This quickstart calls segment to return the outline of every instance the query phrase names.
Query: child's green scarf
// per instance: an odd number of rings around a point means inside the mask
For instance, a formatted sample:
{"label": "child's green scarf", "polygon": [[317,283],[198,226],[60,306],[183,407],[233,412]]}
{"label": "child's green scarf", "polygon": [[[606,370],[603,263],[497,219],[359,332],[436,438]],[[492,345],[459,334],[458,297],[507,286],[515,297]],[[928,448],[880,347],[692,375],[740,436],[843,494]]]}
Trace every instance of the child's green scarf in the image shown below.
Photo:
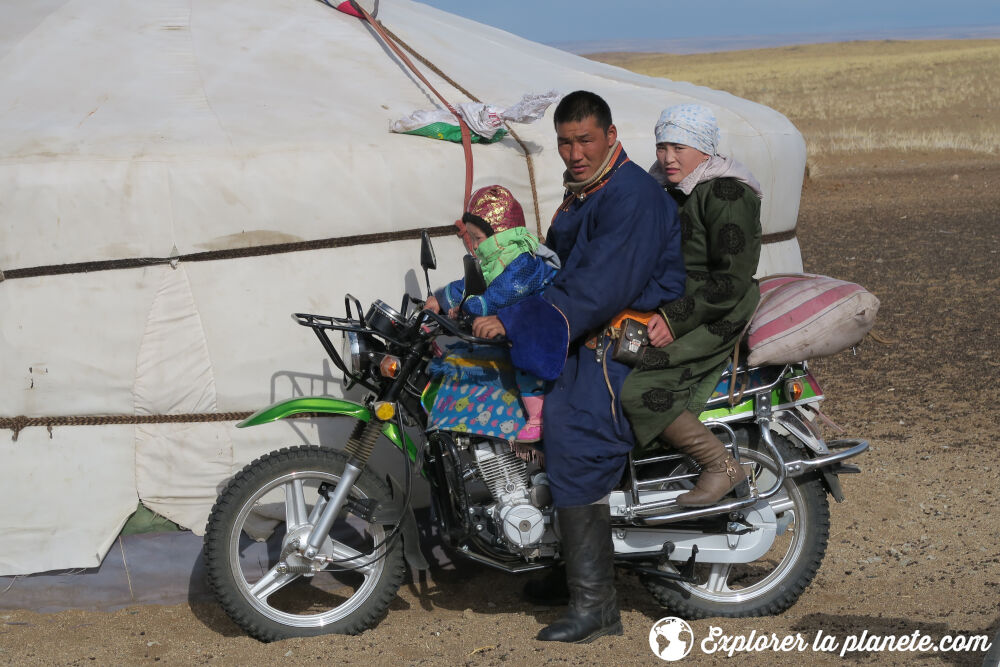
{"label": "child's green scarf", "polygon": [[524,253],[533,253],[537,250],[539,243],[538,239],[524,227],[515,227],[492,235],[480,243],[476,250],[487,285],[491,283],[515,258]]}

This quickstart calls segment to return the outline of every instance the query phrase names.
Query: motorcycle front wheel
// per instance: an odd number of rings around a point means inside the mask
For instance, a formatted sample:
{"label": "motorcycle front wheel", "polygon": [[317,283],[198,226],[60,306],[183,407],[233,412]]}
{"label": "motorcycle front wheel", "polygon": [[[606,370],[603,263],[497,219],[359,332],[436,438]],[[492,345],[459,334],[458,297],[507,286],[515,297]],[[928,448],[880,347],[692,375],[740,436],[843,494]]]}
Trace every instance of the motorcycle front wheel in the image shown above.
{"label": "motorcycle front wheel", "polygon": [[[683,618],[696,619],[715,617],[746,617],[778,614],[794,604],[815,576],[824,556],[829,535],[830,515],[826,489],[817,477],[786,478],[780,491],[768,501],[778,520],[779,532],[770,550],[756,561],[741,564],[705,563],[696,565],[694,575],[697,583],[676,582],[644,575],[642,582],[660,604]],[[776,463],[759,445],[748,448],[740,447],[741,462],[752,464],[757,486],[762,492],[772,487],[776,479]],[[797,450],[785,439],[775,434],[774,442],[781,455],[788,461],[798,457]]]}
{"label": "motorcycle front wheel", "polygon": [[[356,634],[373,626],[382,618],[401,584],[404,572],[401,539],[387,539],[387,528],[342,511],[319,548],[320,564],[312,568],[297,556],[296,541],[304,546],[319,511],[315,509],[339,482],[347,460],[343,453],[320,447],[292,447],[273,452],[254,461],[234,477],[219,496],[207,523],[203,550],[208,583],[227,615],[249,635],[266,642],[292,637],[328,634]],[[386,484],[365,469],[352,486],[349,497],[364,507],[390,500],[390,492]]]}

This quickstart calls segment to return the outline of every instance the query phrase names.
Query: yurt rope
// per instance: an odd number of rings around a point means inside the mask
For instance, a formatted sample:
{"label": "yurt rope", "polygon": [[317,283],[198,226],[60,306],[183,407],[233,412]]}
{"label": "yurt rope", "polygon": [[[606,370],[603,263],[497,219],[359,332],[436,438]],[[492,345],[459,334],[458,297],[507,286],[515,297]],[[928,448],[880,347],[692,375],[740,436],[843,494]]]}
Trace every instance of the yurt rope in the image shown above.
{"label": "yurt rope", "polygon": [[[481,103],[483,102],[468,90],[445,73],[433,63],[417,52],[409,45],[381,23],[379,22],[384,31],[395,41],[415,58],[443,80],[474,102]],[[510,136],[515,140],[522,150],[526,161],[532,196],[536,225],[536,233],[538,237],[542,238],[540,211],[533,161],[528,148],[526,144],[508,124],[506,128]]]}
{"label": "yurt rope", "polygon": [[791,229],[786,231],[766,234],[762,235],[762,245],[772,244],[787,241],[796,238],[797,234],[797,225]]}
{"label": "yurt rope", "polygon": [[[462,117],[454,107],[434,87],[393,40],[379,22],[374,19],[366,10],[357,3],[351,0],[351,6],[356,10],[378,35],[382,41],[441,102],[456,119],[460,129],[466,169],[465,178],[465,187],[462,212],[467,211],[471,195],[474,172],[473,158],[471,146],[471,131]],[[464,224],[460,218],[454,222],[460,236],[469,252],[473,252],[472,243]]]}
{"label": "yurt rope", "polygon": [[[0,271],[0,281],[36,277],[144,267],[182,262],[197,262],[263,256],[274,254],[365,245],[396,241],[418,239],[422,230],[403,230],[403,231],[369,234],[247,247],[183,254],[170,257],[147,257],[94,261],[54,265],[48,265]],[[795,229],[763,235],[762,244],[766,245],[794,239],[797,234]],[[427,229],[431,237],[442,237],[452,235],[456,229],[451,224]]]}
{"label": "yurt rope", "polygon": [[[1,274],[7,280],[42,276],[144,267],[178,262],[196,262],[262,256],[274,254],[375,244],[395,241],[419,239],[422,229],[387,232],[274,244],[182,254],[171,257],[145,257],[51,265],[9,270]],[[455,228],[450,224],[427,229],[431,237],[453,236]]]}
{"label": "yurt rope", "polygon": [[[239,412],[136,415],[102,415],[30,417],[20,416],[9,418],[0,416],[0,429],[8,429],[12,431],[12,440],[17,441],[20,431],[29,427],[47,427],[51,438],[53,426],[89,426],[179,423],[192,423],[234,421],[242,421],[254,413],[248,410]],[[297,413],[293,418],[300,419],[308,419],[338,416],[328,413]]]}
{"label": "yurt rope", "polygon": [[181,423],[202,422],[237,421],[247,418],[253,412],[204,413],[141,415],[113,415],[26,417],[0,418],[0,429],[9,429],[13,431],[12,440],[17,441],[20,431],[25,428],[43,426],[49,430],[50,436],[53,427],[58,426],[134,425],[139,424]]}
{"label": "yurt rope", "polygon": [[[0,281],[43,276],[146,267],[154,265],[170,264],[180,261],[186,262],[209,261],[270,255],[283,253],[364,245],[420,238],[420,230],[401,231],[327,238],[308,241],[274,244],[191,253],[168,257],[143,257],[93,261],[0,270]],[[456,117],[462,132],[464,149],[466,153],[466,185],[464,203],[466,208],[471,191],[473,171],[469,127],[455,110],[426,79],[400,49],[404,49],[443,80],[473,101],[481,103],[479,99],[360,7],[352,3],[385,42],[400,58],[435,94]],[[533,161],[525,142],[508,126],[508,131],[522,149],[526,160],[535,214],[537,236],[542,237],[538,196]],[[796,227],[791,230],[763,235],[762,244],[772,244],[796,238]],[[455,230],[453,226],[440,226],[428,229],[432,237],[447,236]],[[460,219],[454,223],[467,247],[469,242]]]}

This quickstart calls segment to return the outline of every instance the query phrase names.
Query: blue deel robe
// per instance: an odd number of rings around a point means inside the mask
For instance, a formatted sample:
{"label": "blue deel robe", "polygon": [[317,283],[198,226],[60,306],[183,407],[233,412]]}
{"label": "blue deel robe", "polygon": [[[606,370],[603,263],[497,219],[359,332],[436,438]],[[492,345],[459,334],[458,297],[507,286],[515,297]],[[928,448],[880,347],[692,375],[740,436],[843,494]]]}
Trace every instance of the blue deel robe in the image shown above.
{"label": "blue deel robe", "polygon": [[[511,305],[521,298],[542,292],[551,282],[557,271],[544,257],[525,252],[514,259],[487,287],[482,295],[471,296],[462,306],[462,310],[474,316],[493,315],[501,308]],[[460,304],[464,296],[464,277],[451,283],[435,293],[442,310],[446,312]]]}
{"label": "blue deel robe", "polygon": [[563,266],[545,292],[498,311],[512,344],[512,361],[521,368],[555,381],[544,406],[544,447],[547,471],[555,507],[579,506],[600,500],[618,485],[635,441],[621,405],[621,388],[631,368],[607,358],[606,370],[584,342],[596,332],[604,329],[614,316],[626,308],[648,312],[683,295],[686,280],[676,204],[644,169],[629,161],[621,149],[604,179],[560,207],[549,230],[545,244],[557,253]]}
{"label": "blue deel robe", "polygon": [[[558,269],[558,260],[551,250],[543,246],[536,254],[526,252],[518,256],[498,275],[490,282],[483,294],[472,296],[462,304],[462,310],[474,316],[495,315],[499,309],[510,305],[527,296],[539,294],[550,284]],[[446,312],[463,302],[465,287],[463,278],[450,283],[435,294],[442,309]],[[538,396],[544,393],[547,384],[533,374],[518,370],[515,374],[516,385],[521,396]]]}

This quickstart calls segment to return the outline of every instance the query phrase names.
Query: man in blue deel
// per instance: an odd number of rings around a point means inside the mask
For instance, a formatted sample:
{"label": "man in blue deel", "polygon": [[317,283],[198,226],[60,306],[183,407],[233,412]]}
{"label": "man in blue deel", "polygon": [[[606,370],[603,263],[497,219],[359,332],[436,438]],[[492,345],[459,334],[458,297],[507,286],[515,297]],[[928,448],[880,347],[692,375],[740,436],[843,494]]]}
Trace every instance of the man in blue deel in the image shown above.
{"label": "man in blue deel", "polygon": [[623,633],[616,600],[608,495],[620,481],[633,443],[632,431],[620,405],[621,388],[631,368],[612,359],[609,326],[623,310],[651,311],[684,295],[685,277],[676,204],[646,171],[629,160],[619,141],[607,102],[593,93],[579,90],[562,98],[554,113],[559,152],[567,168],[564,177],[567,196],[555,214],[545,244],[559,255],[563,268],[543,293],[499,311],[497,317],[477,318],[473,331],[480,336],[508,335],[514,365],[555,382],[544,407],[544,447],[546,465],[559,527],[570,601],[568,614],[540,631],[539,640],[585,643],[604,635]]}

